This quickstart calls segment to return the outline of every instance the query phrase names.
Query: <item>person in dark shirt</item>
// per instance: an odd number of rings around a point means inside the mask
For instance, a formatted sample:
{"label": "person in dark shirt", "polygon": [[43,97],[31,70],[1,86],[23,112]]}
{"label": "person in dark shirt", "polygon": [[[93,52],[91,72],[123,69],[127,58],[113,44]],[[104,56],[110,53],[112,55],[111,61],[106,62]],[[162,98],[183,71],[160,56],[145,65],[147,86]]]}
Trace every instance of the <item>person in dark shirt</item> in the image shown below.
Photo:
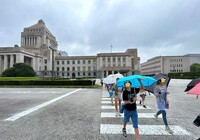
{"label": "person in dark shirt", "polygon": [[[132,92],[131,89],[131,82],[126,82],[125,85],[125,90],[123,92],[123,100],[125,104],[124,111],[124,126],[122,130],[123,134],[123,136],[127,137],[126,129],[126,125],[129,121],[130,117],[131,118],[133,125],[133,126],[135,133],[135,138],[136,140],[140,140],[138,125],[138,116],[136,102],[137,98],[136,94],[137,96],[136,92]],[[138,79],[140,83],[142,82],[140,81],[142,80]]]}

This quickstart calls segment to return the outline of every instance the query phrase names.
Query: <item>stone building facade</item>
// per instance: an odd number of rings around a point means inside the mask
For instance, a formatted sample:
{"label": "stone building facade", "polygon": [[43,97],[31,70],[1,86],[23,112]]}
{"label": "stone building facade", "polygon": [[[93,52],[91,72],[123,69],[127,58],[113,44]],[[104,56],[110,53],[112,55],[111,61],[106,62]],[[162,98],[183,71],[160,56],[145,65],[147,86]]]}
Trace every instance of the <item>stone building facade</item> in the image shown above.
{"label": "stone building facade", "polygon": [[130,75],[135,73],[139,73],[140,58],[139,58],[137,53],[137,49],[128,49],[124,52],[114,53],[100,53],[95,56],[69,56],[67,55],[63,56],[59,55],[61,54],[58,50],[58,44],[55,37],[47,28],[43,20],[39,20],[38,23],[29,27],[25,28],[21,34],[21,45],[20,47],[16,45],[13,47],[0,47],[0,75],[6,69],[12,67],[16,63],[24,63],[28,64],[33,67],[36,72],[38,76],[46,77],[51,76],[71,78],[96,77],[101,78],[105,77],[110,74],[118,73],[119,72],[125,75]]}
{"label": "stone building facade", "polygon": [[152,58],[141,64],[141,74],[144,75],[153,75],[157,73],[162,73],[167,74],[171,72],[189,72],[190,70],[190,66],[194,63],[199,63],[200,65],[200,54],[186,54],[188,55],[178,56],[159,56]]}

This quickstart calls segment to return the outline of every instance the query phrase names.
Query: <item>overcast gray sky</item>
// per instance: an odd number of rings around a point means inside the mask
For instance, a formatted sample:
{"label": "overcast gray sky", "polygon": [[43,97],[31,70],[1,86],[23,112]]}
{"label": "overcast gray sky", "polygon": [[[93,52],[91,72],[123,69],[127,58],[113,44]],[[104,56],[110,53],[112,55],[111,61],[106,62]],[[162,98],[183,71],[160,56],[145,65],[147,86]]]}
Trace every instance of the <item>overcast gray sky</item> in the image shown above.
{"label": "overcast gray sky", "polygon": [[113,46],[112,52],[123,52],[129,48],[137,48],[139,57],[141,58],[141,62],[145,62],[146,60],[156,56],[165,55],[182,55],[190,53],[200,53],[200,0],[15,0],[0,0],[0,47],[9,47],[15,44],[20,44],[20,35],[24,27],[28,27],[37,23],[39,19],[43,19],[47,27],[55,36],[59,44],[58,48],[69,53],[67,54],[71,56],[88,55],[94,55],[111,51],[110,46]]}

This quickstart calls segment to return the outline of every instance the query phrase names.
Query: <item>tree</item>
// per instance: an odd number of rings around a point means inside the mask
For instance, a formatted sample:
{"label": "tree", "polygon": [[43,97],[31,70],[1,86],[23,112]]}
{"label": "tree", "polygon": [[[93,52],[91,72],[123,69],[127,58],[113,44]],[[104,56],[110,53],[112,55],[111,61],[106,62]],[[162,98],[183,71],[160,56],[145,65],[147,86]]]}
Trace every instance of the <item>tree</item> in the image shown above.
{"label": "tree", "polygon": [[32,67],[24,63],[17,63],[13,65],[13,67],[7,69],[2,73],[2,77],[34,77],[36,74]]}
{"label": "tree", "polygon": [[192,64],[190,67],[190,71],[193,72],[200,72],[200,64],[196,63]]}

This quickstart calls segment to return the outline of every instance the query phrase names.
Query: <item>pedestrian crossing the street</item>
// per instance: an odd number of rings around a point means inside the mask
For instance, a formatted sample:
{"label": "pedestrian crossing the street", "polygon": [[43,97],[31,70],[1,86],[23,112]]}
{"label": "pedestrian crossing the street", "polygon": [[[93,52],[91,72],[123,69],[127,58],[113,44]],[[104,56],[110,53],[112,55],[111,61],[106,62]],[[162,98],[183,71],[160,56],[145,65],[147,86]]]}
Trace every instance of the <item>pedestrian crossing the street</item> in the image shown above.
{"label": "pedestrian crossing the street", "polygon": [[[150,106],[147,106],[147,108],[145,108],[137,103],[138,116],[139,122],[139,131],[141,138],[146,139],[165,139],[166,137],[170,137],[167,139],[178,139],[182,140],[187,139],[191,139],[191,133],[186,130],[180,126],[179,126],[175,124],[170,124],[170,128],[174,131],[173,135],[165,131],[165,126],[162,121],[162,115],[159,115],[157,122],[155,119],[154,114]],[[119,137],[123,139],[122,133],[123,123],[123,114],[120,115],[122,116],[116,116],[115,108],[116,107],[111,104],[111,99],[105,96],[105,94],[104,93],[101,103],[102,103],[101,108],[101,115],[100,134],[102,135],[103,139],[114,139],[114,137]],[[127,125],[126,130],[128,135],[133,135],[128,137],[130,138],[134,138],[134,130],[131,122],[130,121]],[[142,120],[146,119],[145,120],[145,121]],[[156,123],[151,123],[154,122]]]}

